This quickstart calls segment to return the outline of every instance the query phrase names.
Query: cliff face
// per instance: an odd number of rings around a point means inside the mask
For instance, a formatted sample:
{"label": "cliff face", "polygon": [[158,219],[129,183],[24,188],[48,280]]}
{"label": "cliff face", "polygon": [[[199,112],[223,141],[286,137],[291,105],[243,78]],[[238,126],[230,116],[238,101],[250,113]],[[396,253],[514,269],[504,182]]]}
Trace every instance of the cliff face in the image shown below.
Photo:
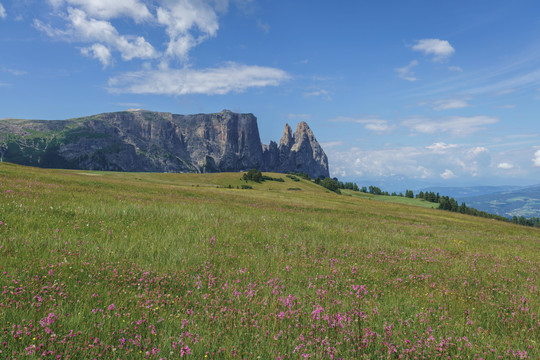
{"label": "cliff face", "polygon": [[78,119],[58,121],[0,120],[0,160],[33,166],[98,170],[167,172],[207,172],[242,171],[254,168],[269,171],[285,172],[290,171],[304,172],[313,177],[328,176],[327,158],[307,124],[300,122],[294,136],[288,124],[279,146],[273,141],[268,146],[261,144],[256,117],[251,114],[239,114],[228,111],[212,114],[178,115],[140,110],[102,114]]}

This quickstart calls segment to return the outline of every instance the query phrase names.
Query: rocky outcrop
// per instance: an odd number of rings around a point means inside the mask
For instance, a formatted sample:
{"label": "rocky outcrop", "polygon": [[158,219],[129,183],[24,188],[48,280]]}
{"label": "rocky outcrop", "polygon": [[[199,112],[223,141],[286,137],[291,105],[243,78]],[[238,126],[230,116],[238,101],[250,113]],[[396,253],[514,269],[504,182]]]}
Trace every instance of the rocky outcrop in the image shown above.
{"label": "rocky outcrop", "polygon": [[291,171],[308,173],[311,177],[329,176],[326,156],[306,123],[301,122],[293,136],[291,128],[287,125],[279,145],[272,141],[269,145],[261,144],[256,117],[251,114],[240,114],[225,110],[214,114],[179,115],[141,110],[101,114],[83,118],[60,121],[0,120],[0,160],[33,166],[97,170],[172,172],[208,172],[243,171],[254,168],[266,171],[286,172]]}
{"label": "rocky outcrop", "polygon": [[327,157],[319,143],[317,141],[312,131],[305,122],[300,122],[293,136],[290,126],[286,123],[283,135],[278,146],[275,142],[271,142],[269,146],[264,147],[263,157],[265,161],[265,170],[269,171],[284,172],[292,171],[305,173],[309,175],[313,178],[329,176],[328,161]]}

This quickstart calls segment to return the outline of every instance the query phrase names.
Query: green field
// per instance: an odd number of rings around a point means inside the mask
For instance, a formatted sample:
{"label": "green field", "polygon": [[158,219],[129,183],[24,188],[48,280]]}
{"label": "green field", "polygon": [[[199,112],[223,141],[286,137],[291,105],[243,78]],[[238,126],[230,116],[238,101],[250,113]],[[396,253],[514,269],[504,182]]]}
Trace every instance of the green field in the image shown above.
{"label": "green field", "polygon": [[[306,180],[294,181],[282,174],[265,174],[285,181],[266,181],[260,184],[242,181],[240,173],[202,174],[123,173],[38,169],[0,163],[0,358],[148,359],[273,359],[484,358],[540,358],[539,307],[540,230],[428,208],[433,204],[393,197],[405,204],[346,191],[340,196]],[[236,189],[247,184],[254,189]]]}

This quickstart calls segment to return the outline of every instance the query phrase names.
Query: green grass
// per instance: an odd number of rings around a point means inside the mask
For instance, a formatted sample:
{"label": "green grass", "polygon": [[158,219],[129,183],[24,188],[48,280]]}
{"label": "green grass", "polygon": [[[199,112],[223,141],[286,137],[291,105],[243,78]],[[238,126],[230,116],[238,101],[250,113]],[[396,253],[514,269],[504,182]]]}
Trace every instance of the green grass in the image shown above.
{"label": "green grass", "polygon": [[[428,208],[414,198],[402,204],[360,194],[338,195],[303,179],[297,182],[281,174],[266,174],[286,181],[244,182],[241,173],[201,174],[157,174],[37,169],[2,163],[0,167],[0,357],[17,358],[141,358],[283,359],[322,358],[460,358],[538,358],[540,230]],[[250,190],[235,189],[243,184],[254,187]]]}
{"label": "green grass", "polygon": [[407,205],[424,207],[425,208],[438,208],[439,204],[427,201],[423,199],[410,198],[399,196],[374,195],[372,194],[352,191],[350,190],[341,190],[342,193],[348,195],[357,197],[365,199],[402,204]]}

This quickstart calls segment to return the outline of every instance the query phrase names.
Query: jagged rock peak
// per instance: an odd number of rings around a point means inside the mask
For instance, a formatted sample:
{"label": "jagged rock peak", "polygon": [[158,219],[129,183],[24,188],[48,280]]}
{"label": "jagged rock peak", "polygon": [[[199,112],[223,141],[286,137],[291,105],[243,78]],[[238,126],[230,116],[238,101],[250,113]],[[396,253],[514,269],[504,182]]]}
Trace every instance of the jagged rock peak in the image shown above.
{"label": "jagged rock peak", "polygon": [[306,122],[302,121],[299,123],[298,123],[294,136],[295,139],[303,134],[305,134],[313,136],[313,132],[312,131]]}
{"label": "jagged rock peak", "polygon": [[294,141],[292,133],[292,130],[288,123],[285,126],[284,132],[282,137],[280,141],[280,146],[283,146],[290,147],[293,145]]}

